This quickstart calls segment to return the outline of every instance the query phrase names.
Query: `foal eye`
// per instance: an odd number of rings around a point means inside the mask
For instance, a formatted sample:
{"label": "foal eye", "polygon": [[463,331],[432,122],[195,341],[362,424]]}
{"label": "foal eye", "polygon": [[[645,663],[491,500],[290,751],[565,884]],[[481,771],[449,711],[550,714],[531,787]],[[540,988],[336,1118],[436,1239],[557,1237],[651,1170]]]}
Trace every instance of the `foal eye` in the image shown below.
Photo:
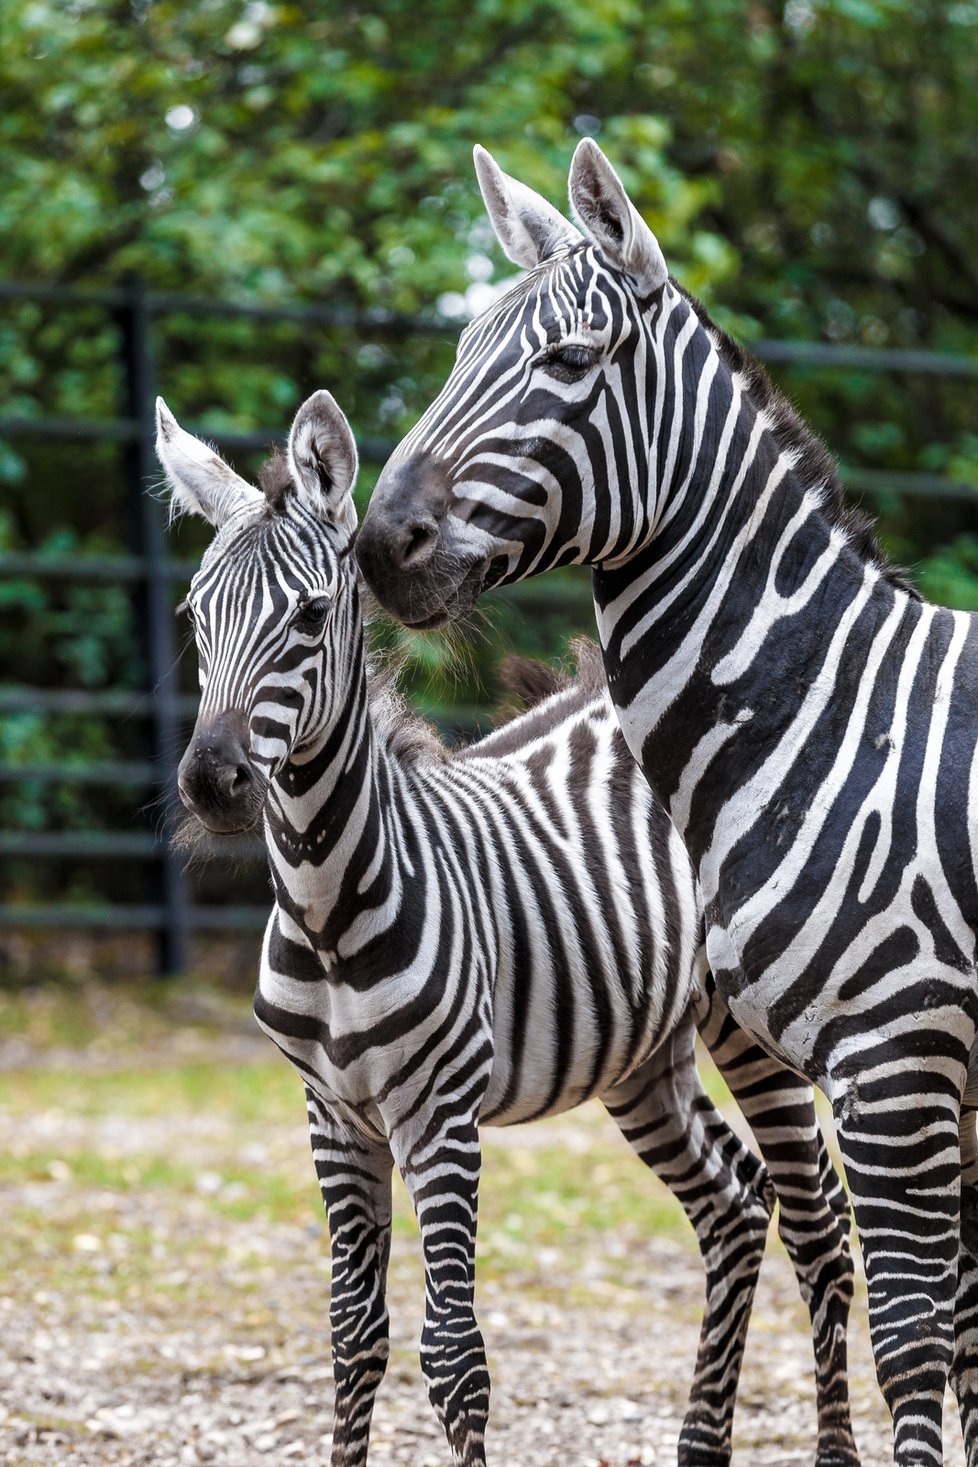
{"label": "foal eye", "polygon": [[309,627],[319,627],[325,622],[331,603],[329,597],[316,597],[302,604],[299,610],[299,621]]}
{"label": "foal eye", "polygon": [[570,343],[551,349],[544,361],[544,366],[551,374],[561,380],[568,382],[578,380],[594,365],[597,359],[597,353],[593,348],[579,343]]}

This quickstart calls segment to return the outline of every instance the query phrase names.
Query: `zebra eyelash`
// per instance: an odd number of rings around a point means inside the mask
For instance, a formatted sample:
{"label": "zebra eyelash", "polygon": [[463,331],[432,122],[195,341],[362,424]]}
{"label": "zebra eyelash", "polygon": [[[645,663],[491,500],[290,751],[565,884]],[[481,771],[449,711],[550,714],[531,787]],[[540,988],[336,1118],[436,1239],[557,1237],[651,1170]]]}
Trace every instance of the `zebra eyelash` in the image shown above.
{"label": "zebra eyelash", "polygon": [[565,340],[549,346],[542,358],[541,365],[549,372],[560,380],[569,381],[578,380],[596,365],[599,356],[595,347],[583,342]]}
{"label": "zebra eyelash", "polygon": [[297,607],[293,617],[294,624],[308,631],[318,631],[325,623],[333,607],[335,597],[324,592],[304,598]]}
{"label": "zebra eyelash", "polygon": [[191,609],[190,606],[189,598],[185,597],[177,605],[174,610],[174,614],[178,616],[184,614],[190,614]]}

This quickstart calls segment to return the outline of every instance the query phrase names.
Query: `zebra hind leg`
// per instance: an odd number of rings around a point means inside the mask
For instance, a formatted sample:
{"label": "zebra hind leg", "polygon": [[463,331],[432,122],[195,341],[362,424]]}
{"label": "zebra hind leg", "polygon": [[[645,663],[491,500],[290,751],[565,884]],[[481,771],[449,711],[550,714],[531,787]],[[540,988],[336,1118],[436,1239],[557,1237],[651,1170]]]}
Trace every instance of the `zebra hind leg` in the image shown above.
{"label": "zebra hind leg", "polygon": [[306,1089],[313,1156],[328,1217],[332,1259],[330,1317],[335,1395],[331,1467],[365,1467],[375,1395],[385,1372],[389,1351],[388,1316],[384,1293],[391,1238],[391,1178],[393,1161],[388,1148],[353,1138],[346,1129],[341,1130],[315,1095]]}
{"label": "zebra hind leg", "polygon": [[730,1460],[733,1414],[745,1340],[773,1202],[764,1168],[729,1128],[702,1088],[695,1066],[693,1026],[689,1022],[678,1031],[634,1074],[602,1098],[630,1146],[679,1199],[695,1231],[706,1269],[706,1302],[693,1381],[677,1450],[680,1467],[726,1467]]}
{"label": "zebra hind leg", "polygon": [[955,1331],[954,1354],[950,1375],[950,1383],[957,1399],[963,1434],[967,1467],[978,1467],[978,1141],[975,1128],[975,1109],[965,1106],[962,1110],[960,1133],[962,1166],[961,1187],[961,1234],[955,1307]]}
{"label": "zebra hind leg", "polygon": [[733,1019],[709,980],[703,1010],[697,1018],[702,1038],[750,1126],[772,1179],[779,1203],[778,1228],[811,1316],[814,1348],[818,1429],[815,1467],[858,1467],[859,1460],[850,1417],[847,1351],[847,1327],[853,1292],[853,1265],[850,1247],[851,1220],[845,1192],[830,1159],[818,1125],[811,1086],[758,1047]]}

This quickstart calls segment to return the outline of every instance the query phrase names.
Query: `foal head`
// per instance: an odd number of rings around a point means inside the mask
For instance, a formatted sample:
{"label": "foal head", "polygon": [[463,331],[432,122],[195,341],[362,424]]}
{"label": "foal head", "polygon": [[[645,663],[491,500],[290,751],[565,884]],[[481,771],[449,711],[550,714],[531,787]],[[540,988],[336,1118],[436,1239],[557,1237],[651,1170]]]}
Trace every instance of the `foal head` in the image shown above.
{"label": "foal head", "polygon": [[191,583],[186,605],[194,625],[202,697],[191,741],[178,769],[178,786],[183,803],[213,832],[236,833],[252,827],[260,818],[269,781],[293,758],[298,760],[330,723],[346,685],[345,674],[359,644],[347,633],[356,620],[355,573],[349,557],[357,524],[351,492],[357,469],[356,447],[347,421],[330,394],[320,390],[303,403],[293,423],[286,452],[273,457],[261,472],[259,489],[244,480],[215,452],[181,428],[160,399],[157,405],[157,453],[170,481],[173,510],[201,514],[217,530]]}

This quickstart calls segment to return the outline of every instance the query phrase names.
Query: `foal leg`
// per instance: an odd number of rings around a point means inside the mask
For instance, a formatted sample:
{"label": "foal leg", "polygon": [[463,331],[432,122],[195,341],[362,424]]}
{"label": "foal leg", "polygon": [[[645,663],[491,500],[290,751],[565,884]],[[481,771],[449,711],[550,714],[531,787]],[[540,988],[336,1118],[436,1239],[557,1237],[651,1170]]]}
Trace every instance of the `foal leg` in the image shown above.
{"label": "foal leg", "polygon": [[815,1114],[813,1091],[809,1084],[762,1051],[736,1023],[709,978],[697,1018],[701,1036],[751,1128],[768,1169],[778,1198],[778,1229],[798,1279],[800,1292],[810,1312],[814,1345],[818,1431],[815,1467],[859,1467],[850,1416],[846,1333],[853,1292],[853,1264],[849,1245],[850,1215],[845,1192],[828,1156]]}
{"label": "foal leg", "polygon": [[745,1339],[774,1197],[763,1167],[733,1133],[702,1088],[695,1066],[693,1025],[689,1019],[634,1074],[601,1098],[632,1148],[679,1199],[695,1231],[706,1269],[706,1303],[693,1382],[677,1452],[681,1467],[726,1467],[730,1460],[733,1413]]}
{"label": "foal leg", "polygon": [[391,1189],[392,1157],[387,1146],[373,1144],[341,1128],[311,1090],[306,1090],[313,1157],[328,1217],[332,1260],[330,1319],[335,1392],[331,1467],[365,1467],[370,1425],[376,1393],[385,1372],[389,1351],[388,1322],[385,1293],[391,1234]]}
{"label": "foal leg", "polygon": [[448,1102],[441,1110],[432,1104],[433,1115],[445,1117],[439,1130],[433,1126],[408,1145],[395,1128],[391,1142],[419,1221],[425,1272],[426,1306],[420,1353],[422,1370],[430,1399],[449,1441],[454,1467],[484,1467],[490,1384],[484,1344],[474,1313],[475,1257],[480,1150],[476,1117],[452,1116]]}

